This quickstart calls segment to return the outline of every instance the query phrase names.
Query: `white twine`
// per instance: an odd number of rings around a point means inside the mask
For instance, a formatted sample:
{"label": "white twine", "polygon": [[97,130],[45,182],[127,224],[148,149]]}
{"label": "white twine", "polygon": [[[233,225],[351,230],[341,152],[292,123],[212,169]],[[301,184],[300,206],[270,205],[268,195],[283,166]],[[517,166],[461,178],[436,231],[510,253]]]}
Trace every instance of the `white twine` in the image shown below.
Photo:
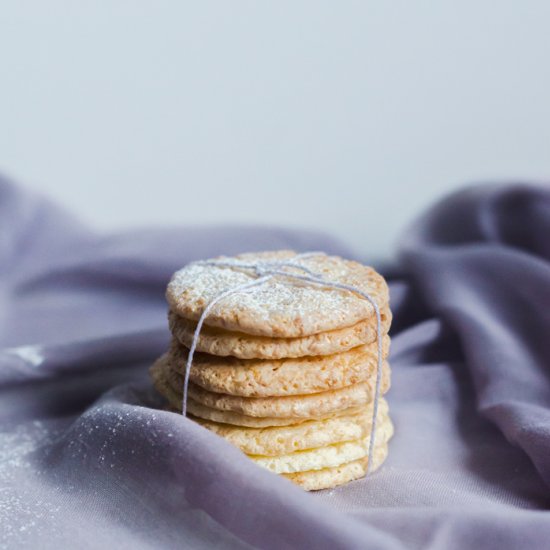
{"label": "white twine", "polygon": [[[204,265],[249,271],[258,278],[222,292],[213,298],[204,309],[197,323],[185,366],[182,409],[182,414],[186,417],[187,407],[189,378],[194,356],[203,324],[214,306],[222,300],[234,294],[246,291],[263,284],[276,277],[281,277],[293,280],[306,282],[338,290],[343,290],[355,293],[367,300],[373,306],[376,316],[377,352],[377,366],[375,388],[373,403],[372,425],[368,449],[367,474],[370,473],[376,434],[376,429],[383,361],[381,316],[379,306],[369,294],[354,286],[327,280],[323,276],[296,262],[300,259],[306,259],[313,256],[324,256],[324,252],[308,252],[294,256],[291,260],[247,262],[236,260],[210,260],[195,262],[195,265]],[[282,270],[285,268],[292,268],[304,272],[300,274]]]}

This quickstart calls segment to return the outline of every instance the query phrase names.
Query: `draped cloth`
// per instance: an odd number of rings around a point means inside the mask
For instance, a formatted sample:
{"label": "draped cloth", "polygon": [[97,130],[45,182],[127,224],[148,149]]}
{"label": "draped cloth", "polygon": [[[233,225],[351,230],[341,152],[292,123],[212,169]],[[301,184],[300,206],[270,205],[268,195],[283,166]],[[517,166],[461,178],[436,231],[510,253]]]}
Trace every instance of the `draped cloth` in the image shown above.
{"label": "draped cloth", "polygon": [[[189,261],[226,254],[269,249],[319,250],[354,257],[344,244],[324,234],[267,227],[183,227],[135,230],[106,236],[93,231],[47,200],[0,179],[0,548],[213,548],[489,548],[546,547],[550,538],[550,189],[523,185],[469,187],[434,205],[406,229],[391,264],[377,267],[388,279],[394,317],[391,354],[392,387],[387,397],[396,430],[385,466],[367,478],[337,489],[309,494],[253,464],[234,447],[188,419],[165,411],[148,378],[147,367],[169,344],[164,290],[171,274]],[[366,213],[364,231],[375,233]]]}

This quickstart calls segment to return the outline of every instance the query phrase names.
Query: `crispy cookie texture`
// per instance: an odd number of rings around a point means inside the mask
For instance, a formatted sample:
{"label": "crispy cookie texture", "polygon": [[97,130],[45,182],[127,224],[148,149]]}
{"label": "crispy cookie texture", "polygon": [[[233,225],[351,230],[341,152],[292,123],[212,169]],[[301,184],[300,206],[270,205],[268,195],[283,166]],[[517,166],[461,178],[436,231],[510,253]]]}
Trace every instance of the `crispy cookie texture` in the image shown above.
{"label": "crispy cookie texture", "polygon": [[[271,359],[294,358],[308,356],[323,356],[347,351],[358,346],[372,343],[376,341],[376,321],[374,317],[370,317],[351,326],[301,337],[289,338],[273,338],[266,336],[246,334],[242,332],[230,331],[210,326],[206,323],[202,326],[197,343],[197,351],[218,356],[232,356],[242,359]],[[168,316],[170,330],[174,337],[187,348],[191,347],[197,322],[181,317],[170,311]],[[389,330],[392,318],[391,310],[387,306],[381,310],[382,331],[385,335]]]}
{"label": "crispy cookie texture", "polygon": [[[218,410],[207,406],[188,398],[187,409],[189,415],[195,419],[200,419],[233,426],[256,428],[262,428],[278,426],[288,426],[301,424],[309,420],[308,418],[280,417],[255,417],[229,411]],[[174,389],[170,383],[165,370],[159,367],[158,363],[154,364],[150,371],[155,388],[168,402],[170,410],[181,413],[182,407],[182,397],[181,388]],[[353,407],[330,413],[319,415],[315,420],[320,420],[342,416],[359,414],[365,409],[362,407]]]}
{"label": "crispy cookie texture", "polygon": [[[365,437],[360,439],[332,444],[321,447],[275,456],[249,456],[255,463],[275,473],[291,473],[337,467],[343,464],[367,457],[369,442],[369,438]],[[375,445],[375,450],[386,445],[388,440],[393,434],[393,426],[388,416],[381,420],[377,436],[377,441]]]}
{"label": "crispy cookie texture", "polygon": [[[326,414],[340,410],[369,404],[374,399],[374,377],[369,381],[334,390],[329,390],[313,394],[276,397],[263,397],[259,398],[235,396],[208,391],[190,382],[188,389],[189,398],[208,407],[222,411],[232,412],[254,417],[299,418],[307,419],[320,417]],[[171,370],[168,374],[168,382],[174,390],[179,392],[183,386],[183,377]],[[381,385],[381,395],[385,394],[390,388],[390,371],[388,367],[383,370]]]}
{"label": "crispy cookie texture", "polygon": [[[231,295],[216,304],[208,316],[208,326],[249,334],[287,338],[301,337],[351,326],[374,316],[374,308],[367,300],[352,292],[293,280],[278,276],[257,287]],[[174,274],[167,288],[166,297],[172,311],[184,318],[197,321],[206,306],[221,293],[252,281],[254,276],[250,271],[202,264],[195,261]],[[295,261],[330,281],[350,285],[370,294],[381,310],[389,303],[388,287],[382,276],[373,269],[362,264],[335,256],[318,255]],[[235,259],[249,262],[291,260],[297,255],[292,251],[241,254]],[[222,257],[223,261],[231,261],[231,258]]]}
{"label": "crispy cookie texture", "polygon": [[[316,393],[348,386],[370,380],[377,369],[378,350],[376,342],[368,345],[359,346],[348,351],[328,356],[314,356],[291,359],[269,360],[250,359],[246,360],[229,357],[219,357],[201,353],[195,354],[190,373],[190,380],[195,384],[209,391],[247,397],[269,397]],[[159,360],[173,370],[183,375],[187,358],[187,349],[180,345],[173,343],[169,352]],[[386,334],[383,338],[383,359],[385,360],[389,352],[390,339]]]}
{"label": "crispy cookie texture", "polygon": [[[265,428],[248,428],[228,425],[200,419],[195,419],[199,424],[220,436],[239,448],[246,454],[270,456],[279,456],[338,443],[357,440],[370,436],[372,421],[372,404],[355,414],[318,420],[307,421],[297,425]],[[380,423],[386,419],[388,414],[388,406],[386,400],[380,399],[377,418]],[[384,436],[378,434],[382,424],[378,424],[377,435],[377,441],[383,440]]]}
{"label": "crispy cookie texture", "polygon": [[[364,458],[343,464],[337,467],[291,473],[282,475],[307,491],[313,491],[333,488],[361,478],[367,474],[368,458]],[[378,469],[386,459],[388,452],[387,444],[376,447],[372,459],[372,466],[371,471]]]}
{"label": "crispy cookie texture", "polygon": [[[234,426],[238,426],[254,428],[279,427],[282,426],[296,426],[311,419],[305,418],[281,417],[254,417],[228,411],[223,411],[211,408],[189,399],[187,406],[188,412],[194,417]],[[344,415],[349,415],[358,414],[365,407],[353,407],[346,409],[321,415],[314,420],[320,420],[338,417]],[[181,399],[179,405],[176,409],[181,412]]]}

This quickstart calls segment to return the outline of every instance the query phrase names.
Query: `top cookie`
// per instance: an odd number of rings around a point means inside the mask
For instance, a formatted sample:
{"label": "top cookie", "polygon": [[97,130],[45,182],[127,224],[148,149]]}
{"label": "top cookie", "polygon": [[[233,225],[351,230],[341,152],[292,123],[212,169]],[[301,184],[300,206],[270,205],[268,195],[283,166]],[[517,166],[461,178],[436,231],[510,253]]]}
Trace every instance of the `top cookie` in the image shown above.
{"label": "top cookie", "polygon": [[[206,321],[206,325],[249,334],[288,338],[305,336],[350,326],[374,315],[374,308],[366,299],[352,292],[294,280],[283,276],[277,276],[261,285],[229,296],[214,306]],[[174,274],[167,288],[166,297],[171,309],[182,317],[197,321],[206,306],[220,293],[253,281],[256,277],[253,271],[240,268],[231,268],[197,263],[190,264]],[[319,274],[328,281],[352,285],[369,294],[381,309],[389,303],[388,288],[382,276],[370,267],[335,256],[319,255],[293,260],[296,254],[293,250],[244,254],[232,258],[222,257],[218,259],[227,261],[266,262],[291,260]],[[283,268],[282,270],[302,274],[291,268]]]}

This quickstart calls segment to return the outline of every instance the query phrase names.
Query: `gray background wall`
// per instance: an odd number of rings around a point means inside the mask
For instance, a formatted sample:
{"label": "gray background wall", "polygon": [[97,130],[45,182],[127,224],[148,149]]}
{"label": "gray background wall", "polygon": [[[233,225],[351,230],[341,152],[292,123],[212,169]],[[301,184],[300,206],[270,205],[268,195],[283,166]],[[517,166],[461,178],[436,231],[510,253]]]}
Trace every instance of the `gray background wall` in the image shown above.
{"label": "gray background wall", "polygon": [[10,1],[0,3],[0,170],[25,184],[48,193],[103,230],[138,224],[257,222],[322,228],[341,236],[363,254],[386,255],[403,225],[435,198],[464,183],[487,180],[546,179],[550,176],[550,1],[460,1],[269,2],[95,1]]}

